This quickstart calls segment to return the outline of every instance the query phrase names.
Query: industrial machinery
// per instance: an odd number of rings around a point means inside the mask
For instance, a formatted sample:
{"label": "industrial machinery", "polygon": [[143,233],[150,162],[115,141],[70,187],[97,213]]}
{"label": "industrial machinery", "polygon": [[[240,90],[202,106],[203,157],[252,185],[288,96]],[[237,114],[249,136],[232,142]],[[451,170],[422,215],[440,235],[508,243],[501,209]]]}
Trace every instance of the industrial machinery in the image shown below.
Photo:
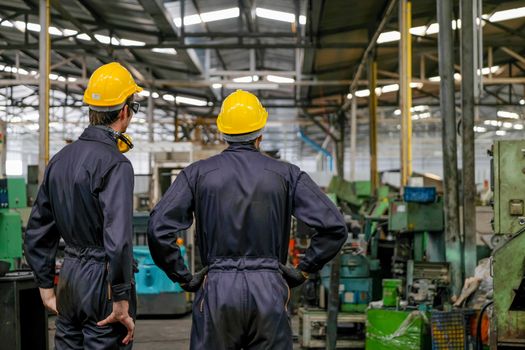
{"label": "industrial machinery", "polygon": [[494,311],[491,330],[491,348],[525,348],[525,205],[525,140],[506,140],[504,141],[496,141],[489,153],[492,157],[492,189],[494,193],[493,205],[494,209],[494,218],[493,222],[495,237],[499,246],[493,253],[493,264],[492,269],[494,281]]}
{"label": "industrial machinery", "polygon": [[[138,264],[138,271],[135,275],[138,304],[137,314],[140,316],[149,315],[178,315],[188,313],[191,309],[191,305],[188,300],[186,294],[179,284],[172,281],[166,275],[154,262],[147,246],[135,246],[133,250],[135,259]],[[184,246],[182,240],[178,239],[178,244],[186,264],[188,265],[186,248]]]}
{"label": "industrial machinery", "polygon": [[19,259],[22,258],[22,247],[23,243],[22,236],[22,220],[20,212],[18,210],[27,207],[26,186],[25,182],[23,178],[4,178],[0,180],[0,260],[7,261],[10,265],[12,270],[16,269],[19,264]]}
{"label": "industrial machinery", "polygon": [[405,187],[402,200],[395,200],[390,203],[388,230],[396,237],[396,243],[392,266],[392,271],[395,278],[400,278],[406,282],[405,296],[413,305],[422,303],[431,306],[434,302],[433,297],[441,294],[441,288],[449,284],[448,271],[448,266],[445,262],[445,245],[443,233],[444,223],[443,203],[434,188],[422,187]]}

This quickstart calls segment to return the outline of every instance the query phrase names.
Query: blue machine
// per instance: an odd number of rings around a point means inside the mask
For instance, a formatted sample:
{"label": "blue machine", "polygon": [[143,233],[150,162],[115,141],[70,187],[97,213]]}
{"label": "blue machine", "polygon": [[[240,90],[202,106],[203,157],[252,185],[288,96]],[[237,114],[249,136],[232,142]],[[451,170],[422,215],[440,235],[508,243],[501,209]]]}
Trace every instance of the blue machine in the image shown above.
{"label": "blue machine", "polygon": [[[346,253],[341,256],[340,289],[340,299],[341,311],[348,312],[364,312],[372,300],[373,282],[372,274],[379,269],[379,261],[363,255],[355,255],[351,253]],[[323,285],[326,289],[329,289],[330,279],[331,265],[326,265],[321,271],[321,277]]]}
{"label": "blue machine", "polygon": [[[191,305],[188,300],[186,294],[178,283],[173,283],[167,276],[154,262],[147,246],[135,246],[133,250],[135,260],[137,260],[139,272],[135,274],[137,296],[138,298],[138,306],[137,315],[178,315],[188,313],[191,309]],[[182,244],[180,247],[182,255],[185,261],[186,265],[188,265],[186,248]]]}

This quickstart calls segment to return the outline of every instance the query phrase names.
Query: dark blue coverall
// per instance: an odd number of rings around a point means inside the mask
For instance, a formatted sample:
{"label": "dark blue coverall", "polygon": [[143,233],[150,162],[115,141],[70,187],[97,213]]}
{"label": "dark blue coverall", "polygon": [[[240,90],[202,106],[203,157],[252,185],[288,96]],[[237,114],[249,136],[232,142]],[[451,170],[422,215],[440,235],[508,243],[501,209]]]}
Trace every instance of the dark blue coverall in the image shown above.
{"label": "dark blue coverall", "polygon": [[128,332],[119,322],[99,328],[96,323],[104,319],[112,312],[112,301],[129,300],[131,317],[135,318],[136,300],[133,278],[132,227],[134,174],[131,162],[118,151],[116,140],[108,131],[89,126],[77,141],[65,147],[53,157],[48,166],[28,223],[25,239],[25,257],[35,274],[38,286],[42,288],[52,288],[55,271],[55,257],[61,236],[66,243],[64,264],[61,269],[57,291],[57,310],[55,345],[56,349],[130,349],[132,345],[124,346],[121,342]]}
{"label": "dark blue coverall", "polygon": [[196,350],[257,349],[292,350],[292,334],[287,309],[290,291],[277,265],[287,261],[291,214],[318,230],[299,266],[304,272],[315,272],[336,255],[348,237],[343,217],[335,206],[306,173],[295,166],[263,155],[252,144],[233,144],[221,154],[193,164],[183,170],[151,214],[148,232],[150,250],[155,261],[174,282],[187,282],[191,277],[183,262],[176,241],[176,233],[191,226],[195,214],[197,243],[203,263],[209,267],[209,272],[202,286],[196,295],[193,310],[193,321],[190,348]]}

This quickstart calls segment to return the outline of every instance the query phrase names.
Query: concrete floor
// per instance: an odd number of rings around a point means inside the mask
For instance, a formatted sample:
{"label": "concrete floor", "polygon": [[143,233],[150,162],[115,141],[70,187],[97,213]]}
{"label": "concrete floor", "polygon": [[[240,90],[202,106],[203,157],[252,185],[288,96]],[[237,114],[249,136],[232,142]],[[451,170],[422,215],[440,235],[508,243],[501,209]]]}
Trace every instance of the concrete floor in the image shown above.
{"label": "concrete floor", "polygon": [[[135,338],[133,350],[189,350],[189,343],[191,324],[191,314],[180,318],[164,319],[141,319],[137,320]],[[49,349],[54,349],[54,336],[55,330],[54,317],[49,319]],[[294,330],[294,334],[297,334],[297,318],[293,317],[292,322]],[[301,349],[296,342],[293,349]]]}

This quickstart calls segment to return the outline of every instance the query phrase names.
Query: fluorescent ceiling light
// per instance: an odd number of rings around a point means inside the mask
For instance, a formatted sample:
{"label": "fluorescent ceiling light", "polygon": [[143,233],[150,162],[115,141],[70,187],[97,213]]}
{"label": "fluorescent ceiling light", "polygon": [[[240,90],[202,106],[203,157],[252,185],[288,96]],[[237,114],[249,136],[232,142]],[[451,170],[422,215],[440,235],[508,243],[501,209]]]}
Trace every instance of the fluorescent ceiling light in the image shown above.
{"label": "fluorescent ceiling light", "polygon": [[51,73],[49,75],[49,79],[53,80],[57,80],[59,76],[57,74]]}
{"label": "fluorescent ceiling light", "polygon": [[239,17],[240,13],[240,11],[238,7],[233,7],[233,8],[203,13],[201,13],[200,17],[203,22],[211,22],[216,21],[233,18]]}
{"label": "fluorescent ceiling light", "polygon": [[353,95],[350,93],[348,93],[346,97],[348,98],[346,99],[350,99],[348,100],[352,99]]}
{"label": "fluorescent ceiling light", "polygon": [[78,79],[74,77],[73,77],[69,77],[66,79],[70,82],[74,82]]}
{"label": "fluorescent ceiling light", "polygon": [[355,96],[358,97],[368,97],[370,95],[370,91],[367,89],[363,90],[359,90],[355,92]]}
{"label": "fluorescent ceiling light", "polygon": [[6,20],[2,22],[1,25],[1,26],[8,27],[12,27],[10,28],[14,27],[13,23],[9,21]]}
{"label": "fluorescent ceiling light", "polygon": [[218,83],[213,83],[212,86],[213,89],[218,89],[222,88],[222,84]]}
{"label": "fluorescent ceiling light", "polygon": [[481,69],[481,72],[478,68],[477,72],[479,76],[480,72],[483,75],[487,75],[490,73],[496,73],[500,68],[501,67],[497,65],[495,66],[489,67],[485,67]]}
{"label": "fluorescent ceiling light", "polygon": [[228,89],[236,89],[255,90],[274,90],[279,88],[279,85],[276,83],[268,83],[261,82],[257,83],[233,83],[225,84],[224,87]]}
{"label": "fluorescent ceiling light", "polygon": [[378,44],[395,41],[399,41],[401,37],[401,36],[400,32],[396,31],[391,31],[387,32],[384,32],[380,34],[377,40],[377,44]]}
{"label": "fluorescent ceiling light", "polygon": [[173,48],[153,48],[151,51],[158,53],[168,54],[175,55],[177,54],[177,51]]}
{"label": "fluorescent ceiling light", "polygon": [[488,130],[484,127],[478,126],[474,126],[474,131],[477,132],[485,132]]}
{"label": "fluorescent ceiling light", "polygon": [[425,26],[419,26],[417,27],[413,27],[409,29],[410,33],[414,35],[423,36],[426,34],[427,27]]}
{"label": "fluorescent ceiling light", "polygon": [[400,109],[396,109],[394,112],[394,115],[401,115],[401,110]]}
{"label": "fluorescent ceiling light", "polygon": [[513,124],[509,122],[504,122],[502,126],[507,129],[509,129],[513,127]]}
{"label": "fluorescent ceiling light", "polygon": [[90,41],[91,41],[91,40],[90,36],[85,33],[82,33],[76,36],[76,38],[83,40]]}
{"label": "fluorescent ceiling light", "polygon": [[497,130],[496,133],[497,136],[504,136],[506,135],[506,131],[504,130]]}
{"label": "fluorescent ceiling light", "polygon": [[63,33],[66,36],[70,36],[78,34],[78,31],[70,29],[65,29],[64,28]]}
{"label": "fluorescent ceiling light", "polygon": [[168,94],[166,94],[162,96],[163,99],[167,101],[171,102],[175,101],[175,96]]}
{"label": "fluorescent ceiling light", "polygon": [[175,99],[176,103],[179,104],[185,104],[197,106],[205,106],[207,105],[207,101],[204,100],[187,97],[181,96],[176,96]]}
{"label": "fluorescent ceiling light", "polygon": [[411,88],[415,88],[418,89],[422,88],[424,84],[420,82],[411,82],[410,85]]}
{"label": "fluorescent ceiling light", "polygon": [[153,92],[152,95],[153,98],[159,98],[160,96],[157,92]]}
{"label": "fluorescent ceiling light", "polygon": [[427,80],[434,82],[439,82],[440,80],[440,76],[436,76],[432,77],[428,77],[430,78]]}
{"label": "fluorescent ceiling light", "polygon": [[519,119],[519,115],[517,113],[500,110],[498,111],[497,112],[497,116],[501,118],[518,119]]}
{"label": "fluorescent ceiling light", "polygon": [[[243,77],[239,77],[232,79],[233,82],[240,83],[250,83],[254,81],[253,76],[241,76]],[[258,76],[257,79],[258,81]]]}
{"label": "fluorescent ceiling light", "polygon": [[267,75],[266,78],[268,81],[276,83],[292,83],[296,81],[292,78],[285,77],[274,75]]}
{"label": "fluorescent ceiling light", "polygon": [[525,105],[525,99],[520,99],[519,104],[521,105]]}
{"label": "fluorescent ceiling light", "polygon": [[524,125],[522,124],[516,124],[512,127],[516,130],[522,130],[524,129]]}
{"label": "fluorescent ceiling light", "polygon": [[[207,12],[186,16],[184,18],[184,25],[186,26],[193,25],[205,22],[210,22],[239,17],[240,11],[238,7],[235,7],[222,10]],[[181,17],[173,19],[177,27],[181,27]]]}
{"label": "fluorescent ceiling light", "polygon": [[426,35],[430,35],[435,34],[439,32],[439,24],[437,23],[433,23],[429,26],[428,27],[426,33]]}
{"label": "fluorescent ceiling light", "polygon": [[108,44],[119,45],[119,41],[115,37],[111,37],[104,35],[98,34],[94,34],[95,38],[101,43],[104,44]]}
{"label": "fluorescent ceiling light", "polygon": [[517,18],[525,17],[525,7],[522,7],[518,8],[510,9],[508,10],[498,11],[491,15],[489,19],[492,22],[496,22],[509,20]]}
{"label": "fluorescent ceiling light", "polygon": [[461,78],[462,78],[460,73],[454,73],[454,79],[457,80],[461,80]]}
{"label": "fluorescent ceiling light", "polygon": [[141,41],[134,40],[128,39],[120,39],[120,45],[129,46],[142,46],[146,45],[146,43]]}
{"label": "fluorescent ceiling light", "polygon": [[143,90],[137,94],[140,96],[145,97],[149,97],[150,93],[150,91],[143,89],[145,90]]}
{"label": "fluorescent ceiling light", "polygon": [[[381,88],[381,93],[385,93],[394,92],[399,90],[399,85],[397,84],[392,84],[390,85],[386,85],[382,87]],[[377,90],[376,93],[377,95]]]}
{"label": "fluorescent ceiling light", "polygon": [[[295,15],[292,13],[267,9],[266,8],[256,7],[256,16],[262,18],[285,22],[291,23],[295,23]],[[306,24],[306,16],[300,14],[299,19],[299,23],[302,25]]]}

